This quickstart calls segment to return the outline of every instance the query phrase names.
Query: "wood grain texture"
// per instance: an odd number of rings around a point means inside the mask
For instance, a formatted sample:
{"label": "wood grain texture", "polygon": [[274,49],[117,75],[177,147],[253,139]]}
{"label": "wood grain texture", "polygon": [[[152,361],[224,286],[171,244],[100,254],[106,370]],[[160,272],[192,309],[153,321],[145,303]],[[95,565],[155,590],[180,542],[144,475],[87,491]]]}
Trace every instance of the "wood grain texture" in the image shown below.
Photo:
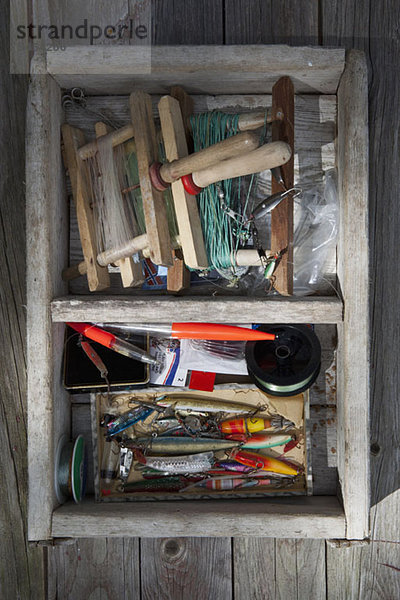
{"label": "wood grain texture", "polygon": [[[46,75],[42,55],[37,55],[33,64],[34,73],[30,87],[27,109],[28,113],[26,137],[26,165],[27,197],[26,206],[27,266],[27,361],[28,383],[28,447],[29,487],[28,538],[34,540],[47,539],[50,535],[50,525],[52,509],[57,503],[53,489],[49,482],[54,478],[54,449],[62,433],[69,433],[68,408],[68,395],[62,388],[59,376],[63,343],[63,328],[52,325],[49,304],[52,297],[66,288],[59,277],[67,254],[67,208],[63,191],[61,157],[59,152],[61,113],[59,88],[52,78]],[[49,434],[43,437],[43,429]]]}
{"label": "wood grain texture", "polygon": [[295,2],[288,0],[225,0],[225,44],[289,44],[293,46],[308,45],[317,45],[319,36],[318,19],[319,13],[317,0],[299,0]]}
{"label": "wood grain texture", "polygon": [[[371,475],[371,544],[364,546],[348,546],[328,547],[327,554],[328,575],[328,597],[333,599],[356,598],[396,598],[400,596],[398,568],[400,564],[398,528],[399,516],[399,457],[397,452],[400,424],[393,399],[399,396],[398,350],[400,341],[399,316],[392,309],[397,305],[400,292],[399,263],[391,259],[396,248],[400,221],[397,202],[400,192],[400,159],[397,151],[400,128],[400,117],[397,108],[400,95],[397,60],[400,48],[397,27],[400,18],[399,3],[390,1],[372,2],[365,0],[355,3],[348,0],[341,2],[325,0],[321,3],[323,44],[365,50],[369,69],[369,212],[371,325],[371,403],[370,407]],[[381,333],[389,321],[391,325],[384,340]],[[390,161],[384,156],[390,151]]]}
{"label": "wood grain texture", "polygon": [[[294,270],[293,255],[294,215],[294,203],[293,196],[288,195],[271,213],[271,248],[273,253],[284,252],[274,273],[275,280],[274,287],[282,295],[289,296],[293,294],[293,274]],[[294,184],[294,92],[292,80],[287,77],[282,77],[275,84],[272,91],[272,111],[282,110],[284,116],[282,121],[275,121],[272,125],[272,141],[282,141],[288,144],[292,153],[290,159],[279,168],[285,185],[280,184],[273,176],[271,183],[271,193],[275,194],[292,188]]]}
{"label": "wood grain texture", "polygon": [[338,243],[338,273],[345,306],[344,321],[338,328],[338,367],[337,376],[338,396],[341,400],[338,404],[338,469],[348,526],[347,536],[354,539],[367,537],[369,532],[369,445],[368,441],[369,421],[369,338],[368,215],[368,126],[367,71],[365,56],[361,51],[353,50],[347,54],[346,67],[338,91],[338,188],[340,211],[340,229]]}
{"label": "wood grain texture", "polygon": [[161,192],[157,191],[152,185],[149,173],[149,169],[153,162],[158,162],[158,148],[154,120],[153,120],[150,96],[139,91],[131,94],[130,99],[131,116],[135,141],[140,185],[146,229],[149,242],[151,260],[157,265],[169,266],[173,264],[165,201]]}
{"label": "wood grain texture", "polygon": [[195,0],[152,0],[152,43],[158,45],[169,45],[222,44],[224,25],[223,18],[224,0],[203,0],[199,2]]}
{"label": "wood grain texture", "polygon": [[136,76],[131,65],[141,64],[137,46],[106,46],[68,47],[64,52],[49,52],[47,56],[48,72],[54,77],[61,87],[68,88],[79,86],[85,89],[87,94],[128,94],[134,88],[150,93],[163,94],[169,93],[170,87],[179,83],[188,93],[223,94],[247,94],[250,89],[253,94],[270,94],[273,85],[280,76],[286,75],[292,78],[296,93],[335,93],[344,65],[344,53],[341,49],[301,48],[291,48],[287,46],[232,46],[153,46],[151,54],[151,74],[146,73],[146,55],[142,59],[141,70],[135,66]]}
{"label": "wood grain texture", "polygon": [[87,499],[79,505],[69,502],[58,508],[53,512],[52,532],[54,537],[99,537],[106,531],[108,536],[117,537],[124,536],[159,537],[172,536],[225,537],[228,532],[233,536],[245,537],[252,536],[267,536],[274,537],[283,536],[301,538],[343,538],[345,534],[345,522],[343,510],[337,498],[329,496],[307,497],[281,497],[274,499],[218,501],[162,502],[110,503],[95,503]]}
{"label": "wood grain texture", "polygon": [[124,296],[70,296],[56,299],[51,303],[52,319],[57,322],[69,321],[138,322],[164,322],[167,314],[170,321],[198,321],[247,323],[252,322],[264,322],[267,313],[269,323],[284,322],[311,323],[339,323],[342,319],[342,302],[337,298],[306,297],[300,300],[278,297],[249,299],[237,297],[194,298],[186,297],[169,298],[164,296],[139,296],[135,298]]}
{"label": "wood grain texture", "polygon": [[188,538],[141,539],[141,599],[146,600],[160,599],[189,600],[195,598],[217,598],[223,600],[228,600],[232,598],[232,551],[230,538]]}
{"label": "wood grain texture", "polygon": [[310,540],[255,538],[233,539],[234,555],[234,584],[235,598],[242,600],[249,598],[256,600],[296,600],[304,598],[319,600],[326,598],[325,581],[325,542],[321,540]]}
{"label": "wood grain texture", "polygon": [[66,124],[62,124],[62,133],[65,167],[69,174],[73,196],[75,202],[79,233],[83,254],[85,259],[88,284],[90,291],[99,291],[109,287],[109,278],[107,269],[100,266],[97,262],[98,245],[96,232],[96,228],[92,204],[90,177],[88,166],[78,155],[78,148],[84,145],[85,141],[83,132]]}
{"label": "wood grain texture", "polygon": [[[26,310],[25,190],[24,180],[25,158],[25,112],[28,90],[28,75],[9,76],[9,3],[4,3],[0,27],[0,49],[3,59],[0,66],[0,80],[3,91],[0,95],[0,110],[3,117],[0,122],[0,152],[2,157],[0,171],[0,319],[2,337],[0,348],[0,468],[0,482],[2,493],[0,505],[0,597],[6,599],[22,598],[44,600],[45,596],[44,574],[45,570],[44,549],[27,544],[28,479],[27,441]],[[23,64],[13,66],[25,68]],[[20,3],[16,3],[15,11]]]}
{"label": "wood grain texture", "polygon": [[139,553],[139,540],[135,538],[112,538],[102,537],[95,540],[82,538],[77,539],[66,545],[52,547],[48,548],[48,567],[50,575],[48,582],[48,600],[75,600],[86,598],[104,600],[112,600],[116,598],[123,600],[137,600],[140,596]]}
{"label": "wood grain texture", "polygon": [[[182,250],[186,264],[192,268],[204,268],[208,266],[201,226],[201,223],[196,198],[185,191],[182,181],[179,179],[172,184],[171,188]],[[180,101],[170,96],[164,96],[160,101],[158,107],[166,157],[169,163],[188,156],[188,151],[184,121],[193,113],[193,108],[183,116]]]}

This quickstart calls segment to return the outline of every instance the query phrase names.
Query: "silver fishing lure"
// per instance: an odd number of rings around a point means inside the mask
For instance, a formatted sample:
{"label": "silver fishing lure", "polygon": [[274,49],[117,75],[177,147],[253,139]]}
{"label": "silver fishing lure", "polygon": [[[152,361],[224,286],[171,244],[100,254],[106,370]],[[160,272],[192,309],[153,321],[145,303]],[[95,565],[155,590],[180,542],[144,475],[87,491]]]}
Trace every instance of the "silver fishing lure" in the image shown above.
{"label": "silver fishing lure", "polygon": [[146,467],[172,474],[201,473],[211,469],[214,461],[214,456],[213,452],[205,452],[203,453],[183,456],[157,457],[145,457],[146,462],[145,463]]}
{"label": "silver fishing lure", "polygon": [[119,474],[119,478],[124,482],[127,480],[131,470],[133,459],[133,451],[127,448],[123,447],[120,451],[120,459]]}
{"label": "silver fishing lure", "polygon": [[295,188],[295,187],[288,190],[274,194],[266,198],[260,202],[254,210],[252,215],[253,219],[257,220],[263,218],[277,206],[290,194],[292,194],[293,198],[299,196],[303,191],[299,188]]}

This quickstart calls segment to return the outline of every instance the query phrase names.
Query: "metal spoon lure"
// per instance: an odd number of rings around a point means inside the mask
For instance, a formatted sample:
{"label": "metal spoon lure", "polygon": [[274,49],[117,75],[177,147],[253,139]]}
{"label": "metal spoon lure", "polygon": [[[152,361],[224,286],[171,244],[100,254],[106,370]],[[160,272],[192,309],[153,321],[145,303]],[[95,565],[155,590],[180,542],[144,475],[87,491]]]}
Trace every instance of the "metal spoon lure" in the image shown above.
{"label": "metal spoon lure", "polygon": [[293,194],[293,198],[299,196],[303,191],[299,188],[294,188],[281,192],[276,193],[268,197],[261,202],[255,209],[252,214],[252,219],[257,220],[263,218],[277,206],[279,205],[282,200],[286,198],[289,194]]}

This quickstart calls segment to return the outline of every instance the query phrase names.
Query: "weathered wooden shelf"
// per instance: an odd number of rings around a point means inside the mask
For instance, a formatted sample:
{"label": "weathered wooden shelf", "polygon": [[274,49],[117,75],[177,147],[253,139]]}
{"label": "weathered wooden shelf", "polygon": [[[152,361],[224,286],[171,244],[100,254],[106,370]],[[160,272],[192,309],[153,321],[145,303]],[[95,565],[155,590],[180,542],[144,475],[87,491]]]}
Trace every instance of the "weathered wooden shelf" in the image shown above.
{"label": "weathered wooden shelf", "polygon": [[258,322],[278,323],[282,322],[305,323],[339,323],[343,321],[343,304],[338,297],[307,297],[303,299],[279,297],[271,298],[246,298],[234,297],[218,298],[168,297],[142,296],[133,298],[125,296],[107,296],[101,295],[94,301],[93,296],[70,296],[55,299],[50,303],[53,322],[77,321],[142,322],[162,322],[168,314],[168,321],[181,321],[200,320],[200,315],[207,315],[207,319],[212,322],[235,322],[239,323]]}
{"label": "weathered wooden shelf", "polygon": [[232,536],[247,537],[255,536],[262,537],[316,538],[344,538],[346,533],[346,523],[344,511],[338,499],[331,496],[301,497],[292,498],[240,500],[160,502],[116,503],[103,503],[95,504],[88,499],[79,505],[70,502],[53,511],[52,536],[57,537],[94,537],[104,535],[105,530],[109,536],[120,536],[123,528],[125,536],[156,537],[185,536],[225,536],[228,530]]}
{"label": "weathered wooden shelf", "polygon": [[[147,53],[128,46],[69,47],[65,51],[34,55],[27,111],[27,288],[28,448],[29,494],[28,536],[30,540],[80,536],[194,536],[233,535],[240,536],[319,537],[361,539],[369,534],[369,483],[368,404],[369,400],[368,323],[368,190],[367,73],[365,57],[362,52],[324,49],[257,46],[152,47],[151,64]],[[337,286],[341,296],[306,298],[191,297],[131,296],[111,295],[71,295],[61,277],[62,269],[69,265],[69,218],[61,156],[60,129],[66,118],[61,105],[62,88],[82,87],[95,96],[127,94],[138,88],[158,96],[179,83],[191,94],[198,111],[227,106],[258,107],[257,94],[262,107],[276,80],[285,74],[293,79],[296,96],[295,137],[301,131],[306,143],[296,149],[295,168],[307,174],[317,158],[319,173],[337,163],[340,225],[337,247]],[[60,380],[64,340],[64,320],[155,322],[192,319],[237,322],[304,322],[336,324],[337,342],[337,452],[340,495],[272,500],[127,504],[97,504],[89,498],[79,507],[69,503],[59,507],[54,492],[54,453],[61,435],[71,435],[71,401]],[[318,127],[320,144],[310,160],[314,139],[306,138],[314,121]],[[120,98],[107,96],[119,110]],[[307,107],[301,120],[302,106]],[[326,126],[331,134],[326,138]]]}

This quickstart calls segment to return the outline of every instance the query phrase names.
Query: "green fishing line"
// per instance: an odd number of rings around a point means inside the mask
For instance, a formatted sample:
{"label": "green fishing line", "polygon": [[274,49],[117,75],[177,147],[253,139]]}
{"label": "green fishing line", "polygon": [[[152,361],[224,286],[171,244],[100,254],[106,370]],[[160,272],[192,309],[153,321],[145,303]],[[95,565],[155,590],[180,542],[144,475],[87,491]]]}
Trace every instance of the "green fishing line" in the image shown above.
{"label": "green fishing line", "polygon": [[[225,276],[227,269],[231,274],[230,279],[234,280],[238,273],[234,260],[235,255],[238,249],[247,239],[249,226],[245,217],[249,203],[249,200],[257,179],[252,174],[246,191],[246,186],[240,177],[234,180],[228,179],[209,186],[201,191],[197,196],[198,205],[207,255],[211,269],[223,271]],[[239,133],[239,114],[229,114],[216,111],[192,115],[190,119],[194,143],[195,152],[228,138]],[[243,207],[241,197],[246,194],[244,205]],[[263,135],[265,135],[265,125]]]}

